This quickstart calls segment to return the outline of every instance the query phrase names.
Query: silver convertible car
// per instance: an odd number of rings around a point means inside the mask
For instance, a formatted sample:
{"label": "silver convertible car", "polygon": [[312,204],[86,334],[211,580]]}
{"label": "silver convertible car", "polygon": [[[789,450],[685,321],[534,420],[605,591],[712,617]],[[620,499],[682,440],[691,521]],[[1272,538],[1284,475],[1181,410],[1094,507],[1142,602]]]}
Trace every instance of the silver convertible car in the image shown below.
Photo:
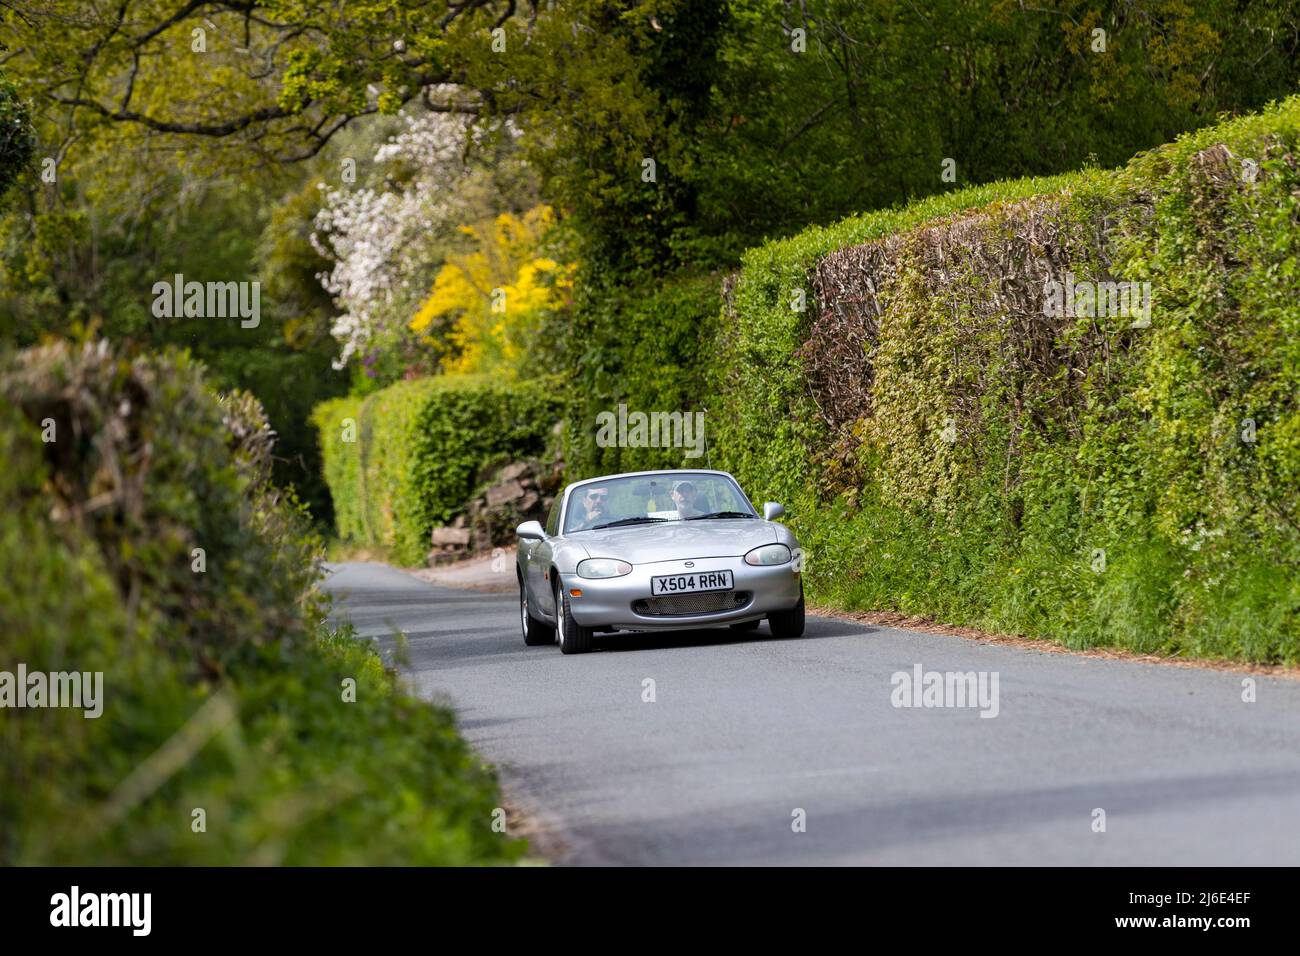
{"label": "silver convertible car", "polygon": [[798,543],[792,532],[775,520],[785,512],[780,504],[767,502],[760,517],[731,474],[708,470],[670,470],[613,475],[569,484],[556,499],[545,524],[532,520],[518,526],[517,570],[523,638],[528,646],[558,643],[565,654],[589,652],[596,632],[667,630],[725,626],[752,631],[766,617],[774,637],[798,637],[804,631],[804,605]]}

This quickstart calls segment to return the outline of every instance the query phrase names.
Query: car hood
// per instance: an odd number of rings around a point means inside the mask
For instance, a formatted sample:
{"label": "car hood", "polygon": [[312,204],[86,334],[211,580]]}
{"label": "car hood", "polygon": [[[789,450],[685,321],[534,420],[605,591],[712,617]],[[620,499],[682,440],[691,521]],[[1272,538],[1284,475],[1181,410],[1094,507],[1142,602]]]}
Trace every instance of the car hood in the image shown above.
{"label": "car hood", "polygon": [[667,560],[714,557],[739,556],[754,548],[777,540],[776,530],[770,523],[761,519],[704,519],[629,526],[575,533],[569,536],[573,543],[582,545],[591,556],[617,558],[636,564]]}

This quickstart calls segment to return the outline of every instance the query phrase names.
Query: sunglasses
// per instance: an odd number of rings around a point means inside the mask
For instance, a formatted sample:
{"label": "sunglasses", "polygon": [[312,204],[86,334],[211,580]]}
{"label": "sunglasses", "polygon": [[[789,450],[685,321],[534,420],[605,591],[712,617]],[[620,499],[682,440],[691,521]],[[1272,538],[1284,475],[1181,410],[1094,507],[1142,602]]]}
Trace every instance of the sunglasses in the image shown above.
{"label": "sunglasses", "polygon": [[588,493],[587,498],[592,501],[602,501],[608,498],[608,493]]}

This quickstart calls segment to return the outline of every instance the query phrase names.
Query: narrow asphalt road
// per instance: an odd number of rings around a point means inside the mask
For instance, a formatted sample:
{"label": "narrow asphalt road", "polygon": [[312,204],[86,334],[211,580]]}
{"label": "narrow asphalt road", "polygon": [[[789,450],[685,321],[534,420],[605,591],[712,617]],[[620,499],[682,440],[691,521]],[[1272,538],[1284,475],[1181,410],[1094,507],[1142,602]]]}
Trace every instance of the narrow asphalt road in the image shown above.
{"label": "narrow asphalt road", "polygon": [[[397,628],[409,639],[410,678],[422,696],[455,706],[464,735],[492,762],[523,806],[562,830],[572,864],[1020,864],[1211,865],[1300,864],[1300,681],[1256,677],[1255,702],[1244,702],[1242,673],[1141,664],[1045,653],[936,635],[810,618],[806,635],[795,641],[724,631],[606,636],[589,655],[563,657],[556,647],[526,648],[519,635],[516,596],[435,587],[383,564],[333,565],[326,585],[336,594],[335,612],[390,651]],[[998,674],[997,716],[987,719],[974,707],[895,707],[892,674],[922,670]]]}

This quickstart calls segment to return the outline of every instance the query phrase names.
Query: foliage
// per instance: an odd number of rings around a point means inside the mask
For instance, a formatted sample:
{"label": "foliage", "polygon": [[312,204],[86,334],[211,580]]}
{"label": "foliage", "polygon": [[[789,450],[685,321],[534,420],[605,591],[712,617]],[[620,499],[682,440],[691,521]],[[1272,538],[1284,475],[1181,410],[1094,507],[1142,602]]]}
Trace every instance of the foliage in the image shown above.
{"label": "foliage", "polygon": [[[176,654],[187,653],[200,673],[221,674],[242,649],[235,636],[270,645],[293,639],[299,623],[298,601],[314,574],[309,542],[266,535],[263,526],[282,505],[268,484],[269,452],[258,452],[246,468],[221,467],[231,457],[221,411],[203,385],[199,368],[183,354],[164,359],[120,357],[103,342],[77,347],[58,344],[18,353],[6,366],[0,387],[9,404],[52,434],[45,448],[50,503],[64,522],[98,542],[106,570],[155,640]],[[245,446],[268,427],[263,420],[247,424]],[[204,577],[191,570],[196,547],[207,555]]]}
{"label": "foliage", "polygon": [[727,426],[715,435],[715,448],[744,481],[761,485],[762,495],[785,501],[816,485],[820,468],[808,459],[809,449],[825,446],[829,440],[807,383],[807,374],[800,352],[819,304],[810,280],[817,262],[836,249],[879,240],[927,222],[1000,200],[1013,200],[1061,188],[1069,178],[1006,182],[968,188],[902,207],[855,217],[828,227],[814,227],[789,239],[772,242],[748,251],[724,301],[715,358],[710,377],[710,418]]}
{"label": "foliage", "polygon": [[[0,378],[0,453],[8,466],[0,475],[0,651],[6,670],[103,672],[100,717],[58,707],[11,709],[0,726],[0,860],[6,864],[452,864],[508,862],[523,848],[491,831],[496,785],[456,733],[450,713],[409,697],[365,642],[319,625],[322,608],[299,597],[314,571],[294,507],[268,482],[272,437],[256,400],[236,393],[219,402],[207,391],[199,367],[182,356],[131,358],[91,343],[80,348],[59,345],[10,357]],[[341,699],[344,678],[356,680],[356,702]],[[195,545],[205,548],[206,570],[195,571]],[[195,807],[205,810],[204,829],[196,829]]]}
{"label": "foliage", "polygon": [[[1140,159],[1123,177],[1097,172],[1178,134],[1292,91],[1300,74],[1296,0],[1238,4],[1215,0],[905,2],[657,0],[526,5],[490,0],[455,4],[258,0],[184,5],[132,0],[102,9],[56,0],[35,8],[0,7],[11,105],[30,100],[39,156],[57,159],[57,182],[20,178],[3,231],[0,339],[20,346],[103,335],[145,350],[186,346],[221,386],[253,389],[282,440],[273,471],[326,516],[306,412],[349,386],[329,365],[348,365],[357,395],[358,445],[324,464],[333,486],[349,489],[336,523],[345,533],[417,554],[427,529],[464,496],[476,449],[423,496],[402,483],[416,413],[398,400],[453,385],[384,387],[443,370],[562,372],[570,473],[681,462],[677,450],[596,448],[593,417],[622,403],[645,410],[706,411],[711,451],[769,497],[861,507],[868,522],[946,542],[963,524],[984,543],[950,549],[938,568],[954,600],[974,586],[999,596],[967,613],[1044,630],[1067,611],[1083,619],[1106,579],[1005,572],[1006,547],[1046,557],[1120,537],[1158,566],[1178,567],[1185,537],[1216,553],[1249,538],[1259,567],[1232,580],[1265,580],[1285,552],[1291,501],[1282,490],[1293,486],[1287,305],[1267,290],[1288,287],[1287,203],[1266,175],[1249,195],[1267,200],[1250,214],[1212,182],[1205,157],[1173,151],[1210,180],[1182,181]],[[1121,267],[1166,283],[1161,304],[1179,318],[1145,336],[1034,324],[987,306],[1027,287],[986,260],[1001,253],[1041,271],[1041,250],[1015,237],[1040,227],[1079,276]],[[268,300],[263,324],[156,322],[145,307],[153,282],[175,274],[264,283]],[[535,282],[543,260],[581,264],[570,309],[522,310],[499,328],[463,277],[548,304],[568,274]],[[559,224],[541,247],[493,261],[490,222],[514,222],[545,202]],[[1170,641],[1196,642],[1202,605],[1170,583],[1115,592],[1171,608]],[[1253,459],[1205,444],[1203,432],[1260,408]],[[1255,608],[1261,620],[1282,620],[1269,595],[1223,593],[1217,607]],[[740,262],[743,270],[719,311],[717,273]],[[877,566],[875,595],[903,594],[912,578],[886,579]],[[961,440],[933,449],[934,430],[951,417]],[[1066,179],[1000,181],[1085,168]],[[868,574],[836,577],[848,594]],[[1148,465],[1162,493],[1139,486]],[[858,210],[884,210],[822,228]]]}
{"label": "foliage", "polygon": [[[330,307],[312,273],[315,293],[301,284],[314,252],[301,234],[314,210],[305,213],[299,189],[287,192],[286,207],[309,219],[290,224],[284,215],[267,217],[266,207],[286,184],[272,180],[246,184],[235,177],[193,182],[169,165],[125,164],[107,148],[90,151],[84,163],[68,161],[57,168],[57,181],[45,188],[20,190],[0,232],[0,344],[25,347],[59,336],[76,342],[102,335],[117,343],[156,350],[185,348],[206,365],[217,387],[253,389],[262,400],[280,440],[274,468],[277,482],[294,485],[319,520],[329,520],[328,500],[320,483],[313,438],[304,415],[313,404],[346,388],[347,380],[329,369],[335,345],[328,335]],[[188,281],[261,282],[260,320],[255,328],[243,328],[238,320],[213,318],[158,319],[151,311],[154,284],[181,274]]]}
{"label": "foliage", "polygon": [[[320,518],[328,513],[302,411],[348,386],[324,367],[330,359],[352,368],[352,388],[365,393],[410,376],[437,372],[450,341],[422,342],[409,327],[449,255],[468,255],[460,229],[546,203],[556,210],[567,245],[547,258],[584,264],[588,303],[613,290],[656,290],[660,278],[733,267],[747,246],[860,210],[881,208],[969,183],[1115,163],[1184,131],[1291,91],[1300,77],[1296,0],[1238,4],[1217,0],[1127,0],[1089,5],[1063,0],[1027,5],[1000,0],[879,3],[681,0],[581,0],[553,6],[474,0],[447,8],[407,0],[329,5],[307,0],[245,0],[173,6],[158,0],[129,0],[101,9],[53,0],[35,7],[0,7],[0,41],[8,45],[5,69],[31,106],[42,157],[57,159],[58,184],[21,183],[19,210],[6,222],[0,336],[24,346],[51,332],[76,337],[90,330],[150,347],[186,343],[226,386],[257,389],[283,442],[278,479],[295,484]],[[270,300],[263,328],[246,335],[218,325],[153,323],[141,306],[153,281],[178,272],[224,279],[262,278]],[[602,368],[552,367],[554,357],[585,354],[586,342],[569,342],[563,315],[528,332],[527,358],[586,387]],[[571,324],[598,341],[618,333],[592,324],[621,310],[596,308]],[[325,272],[334,303],[322,303],[303,282]],[[303,218],[320,212],[317,249],[302,245]],[[343,353],[320,333],[332,323]],[[956,183],[940,176],[950,158]]]}
{"label": "foliage", "polygon": [[345,541],[358,543],[371,540],[363,512],[367,494],[362,484],[361,455],[357,446],[360,434],[359,421],[365,400],[358,396],[343,396],[322,403],[312,411],[311,421],[317,433],[321,456],[323,477],[330,491],[333,504],[334,528],[339,538]]}
{"label": "foliage", "polygon": [[[1143,0],[1097,4],[950,0],[932,3],[756,0],[723,4],[701,0],[627,6],[599,2],[566,4],[560,17],[508,23],[509,53],[470,61],[469,78],[521,127],[529,159],[544,176],[546,201],[565,211],[580,241],[579,258],[630,280],[639,271],[661,274],[731,265],[745,248],[764,238],[968,184],[1117,163],[1229,111],[1253,108],[1296,89],[1299,39],[1289,28],[1300,12],[1293,1],[1242,5],[1215,0]],[[953,160],[955,179],[943,179],[944,160]],[[655,179],[646,181],[645,161],[654,160]]]}
{"label": "foliage", "polygon": [[350,542],[390,551],[396,561],[411,565],[424,562],[432,527],[450,522],[476,490],[482,470],[505,454],[520,458],[543,454],[561,410],[554,383],[547,379],[509,384],[494,377],[446,375],[397,383],[361,399],[347,398],[324,403],[313,412],[313,422],[319,431],[326,474],[336,506],[338,534]]}
{"label": "foliage", "polygon": [[579,240],[576,256],[622,273],[667,271],[687,260],[707,268],[719,259],[717,221],[699,222],[709,173],[698,164],[698,142],[716,137],[726,128],[729,105],[709,102],[718,72],[717,51],[728,18],[725,5],[709,0],[652,0],[648,2],[612,3],[607,0],[578,0],[530,19],[507,22],[507,55],[466,58],[467,80],[472,86],[489,91],[493,111],[510,115],[522,133],[525,154],[546,185],[544,199],[565,212]]}
{"label": "foliage", "polygon": [[[0,199],[4,196],[31,160],[34,149],[34,139],[29,106],[20,98],[16,86],[0,71]],[[0,52],[5,48],[0,43]]]}
{"label": "foliage", "polygon": [[[14,49],[8,68],[51,121],[50,140],[103,138],[167,149],[208,141],[193,160],[222,167],[314,156],[362,118],[423,104],[491,127],[507,116],[524,135],[527,156],[548,186],[544,199],[571,218],[583,243],[578,255],[621,271],[707,268],[734,261],[744,247],[762,237],[951,188],[939,175],[944,159],[954,160],[958,184],[1069,170],[1090,160],[1108,166],[1227,112],[1248,109],[1291,91],[1299,77],[1296,0],[1239,4],[1218,0],[1048,0],[1031,6],[1004,0],[858,3],[842,0],[716,2],[712,0],[576,0],[558,6],[475,0],[448,9],[411,0],[351,2],[343,10],[309,0],[216,1],[176,11],[160,0],[129,0],[113,10],[87,10],[69,0],[55,0],[29,12],[4,11],[0,39]],[[654,180],[643,178],[647,158],[657,165]]]}
{"label": "foliage", "polygon": [[481,232],[493,236],[486,226],[472,226],[504,216],[508,223],[527,218],[532,244],[540,242],[536,221],[551,222],[546,214],[526,212],[537,205],[531,173],[521,165],[508,123],[494,131],[471,131],[463,118],[434,112],[405,112],[398,130],[383,136],[354,182],[324,190],[312,240],[318,251],[332,260],[323,280],[339,311],[330,330],[341,346],[335,367],[353,366],[355,391],[370,391],[397,380],[436,371],[448,356],[456,359],[465,343],[457,343],[454,317],[431,326],[426,320],[411,326],[412,317],[420,313],[437,278],[457,274],[448,268],[450,256],[474,258],[475,246],[471,241]]}
{"label": "foliage", "polygon": [[667,282],[626,287],[589,271],[580,282],[564,362],[580,374],[581,387],[566,391],[565,460],[569,476],[574,479],[624,471],[706,464],[717,425],[710,412],[704,419],[706,458],[685,460],[683,448],[653,448],[601,447],[596,444],[598,415],[617,412],[618,404],[626,405],[629,412],[704,412],[708,367],[717,358],[712,346],[717,330],[721,277],[715,274],[677,276]]}
{"label": "foliage", "polygon": [[[1077,646],[1111,644],[1146,651],[1294,662],[1300,658],[1300,517],[1297,475],[1296,246],[1300,99],[1212,128],[1135,158],[1125,169],[979,187],[893,211],[871,214],[753,250],[728,299],[720,342],[726,356],[714,381],[715,420],[727,426],[714,448],[754,494],[786,499],[808,550],[808,585],[814,598],[848,606],[890,608],[999,629],[1056,637]],[[1151,283],[1150,327],[1131,316],[1047,315],[1044,283],[1075,279]],[[808,311],[790,308],[802,291]]]}
{"label": "foliage", "polygon": [[495,372],[509,376],[537,371],[528,362],[539,350],[534,342],[547,324],[546,320],[565,305],[573,270],[544,255],[538,254],[555,219],[550,207],[537,206],[518,217],[506,211],[488,223],[461,227],[472,243],[470,252],[450,254],[436,277],[431,292],[409,323],[411,330],[430,338],[433,327],[445,329],[443,369],[453,373]]}
{"label": "foliage", "polygon": [[0,12],[0,42],[11,46],[15,73],[32,82],[44,101],[73,120],[66,128],[75,140],[89,136],[149,138],[166,150],[202,137],[223,144],[199,157],[201,163],[230,166],[289,161],[313,156],[352,120],[378,112],[391,114],[439,84],[464,80],[466,56],[489,55],[490,25],[515,8],[504,0],[471,0],[443,10],[419,0],[354,0],[343,6],[310,0],[213,0],[179,8],[165,0],[128,0],[104,10],[73,0],[49,0],[38,5],[6,5]]}

